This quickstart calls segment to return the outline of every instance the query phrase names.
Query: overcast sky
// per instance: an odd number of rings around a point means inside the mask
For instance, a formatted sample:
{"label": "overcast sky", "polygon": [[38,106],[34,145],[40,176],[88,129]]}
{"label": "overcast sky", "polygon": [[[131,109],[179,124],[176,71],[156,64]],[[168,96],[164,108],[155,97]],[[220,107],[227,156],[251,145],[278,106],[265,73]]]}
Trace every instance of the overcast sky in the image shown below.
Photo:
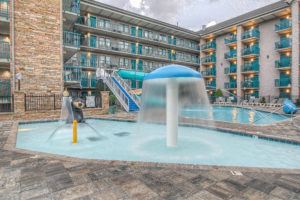
{"label": "overcast sky", "polygon": [[218,23],[228,19],[263,6],[275,2],[279,0],[96,0],[98,1],[118,7],[127,10],[131,11],[166,22],[176,25],[178,21],[179,26],[197,31],[201,28],[202,25],[206,25],[215,21]]}

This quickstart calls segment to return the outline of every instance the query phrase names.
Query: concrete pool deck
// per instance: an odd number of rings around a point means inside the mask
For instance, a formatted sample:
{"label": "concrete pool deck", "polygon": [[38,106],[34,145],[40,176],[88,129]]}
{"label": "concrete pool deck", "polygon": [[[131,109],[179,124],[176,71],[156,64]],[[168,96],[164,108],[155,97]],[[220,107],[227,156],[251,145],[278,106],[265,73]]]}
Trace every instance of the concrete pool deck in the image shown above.
{"label": "concrete pool deck", "polygon": [[[18,122],[0,122],[0,199],[110,199],[149,199],[153,200],[164,199],[201,199],[205,200],[214,199],[218,200],[223,199],[237,200],[244,199],[275,199],[300,199],[300,170],[248,168],[223,167],[211,166],[143,163],[134,162],[87,160],[21,150],[15,148],[16,131],[18,126]],[[282,139],[286,135],[290,138],[296,139],[297,134],[286,121],[281,125],[264,127],[264,134],[272,134],[278,137],[279,129],[284,132]],[[103,116],[103,118],[110,118],[128,120],[134,120],[137,115],[120,113],[113,116]]]}

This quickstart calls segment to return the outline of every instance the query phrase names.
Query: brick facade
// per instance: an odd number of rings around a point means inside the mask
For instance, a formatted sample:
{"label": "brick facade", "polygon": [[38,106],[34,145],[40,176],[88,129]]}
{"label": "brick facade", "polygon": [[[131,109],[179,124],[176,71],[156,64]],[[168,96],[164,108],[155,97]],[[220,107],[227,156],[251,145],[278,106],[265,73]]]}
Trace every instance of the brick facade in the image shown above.
{"label": "brick facade", "polygon": [[38,0],[40,1],[32,0],[15,0],[14,11],[15,47],[15,64],[16,72],[21,72],[22,76],[21,85],[21,91],[28,93],[61,93],[63,85],[62,78],[62,67],[61,63],[62,59],[62,50],[61,38],[62,34],[61,25],[62,22],[61,17],[61,4],[60,0]]}

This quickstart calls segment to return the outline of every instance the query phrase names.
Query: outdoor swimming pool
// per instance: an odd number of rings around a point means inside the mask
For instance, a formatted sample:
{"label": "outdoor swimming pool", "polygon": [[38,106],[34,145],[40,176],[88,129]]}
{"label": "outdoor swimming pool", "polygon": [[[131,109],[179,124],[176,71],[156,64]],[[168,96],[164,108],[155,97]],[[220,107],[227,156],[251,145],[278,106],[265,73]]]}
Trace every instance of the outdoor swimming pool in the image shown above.
{"label": "outdoor swimming pool", "polygon": [[137,161],[167,163],[200,164],[205,165],[239,166],[248,167],[289,168],[300,169],[300,146],[255,138],[226,133],[219,131],[193,127],[179,127],[178,147],[174,148],[167,148],[165,142],[165,127],[161,125],[140,125],[136,123],[116,121],[87,119],[88,124],[99,131],[97,135],[90,127],[84,124],[79,124],[78,131],[78,144],[72,144],[72,132],[71,125],[64,125],[64,127],[56,132],[51,139],[49,139],[54,129],[62,125],[58,122],[24,124],[20,124],[18,133],[16,146],[17,148],[81,158],[107,160],[114,160]]}
{"label": "outdoor swimming pool", "polygon": [[[275,113],[271,113],[259,111],[255,111],[248,109],[236,107],[222,106],[212,106],[212,109],[211,116],[213,116],[213,120],[218,121],[228,122],[235,123],[250,124],[251,120],[251,116],[252,114],[253,124],[258,125],[266,125],[271,124],[285,120],[289,119],[289,117],[282,115],[277,114]],[[202,119],[206,119],[208,118],[207,109],[195,108],[189,108],[191,109],[186,109],[182,112],[182,116]]]}

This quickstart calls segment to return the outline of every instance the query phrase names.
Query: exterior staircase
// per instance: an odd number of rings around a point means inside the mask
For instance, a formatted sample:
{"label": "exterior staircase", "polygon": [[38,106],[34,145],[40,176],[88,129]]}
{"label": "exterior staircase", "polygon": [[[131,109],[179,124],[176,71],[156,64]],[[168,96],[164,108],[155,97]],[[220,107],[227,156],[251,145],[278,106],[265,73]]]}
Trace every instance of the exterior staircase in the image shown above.
{"label": "exterior staircase", "polygon": [[125,81],[120,77],[116,71],[115,71],[110,74],[106,73],[105,74],[103,78],[105,84],[106,84],[116,97],[123,107],[127,112],[135,112],[139,111],[140,107],[140,101],[138,97],[134,94],[132,94],[130,93],[131,89]]}

